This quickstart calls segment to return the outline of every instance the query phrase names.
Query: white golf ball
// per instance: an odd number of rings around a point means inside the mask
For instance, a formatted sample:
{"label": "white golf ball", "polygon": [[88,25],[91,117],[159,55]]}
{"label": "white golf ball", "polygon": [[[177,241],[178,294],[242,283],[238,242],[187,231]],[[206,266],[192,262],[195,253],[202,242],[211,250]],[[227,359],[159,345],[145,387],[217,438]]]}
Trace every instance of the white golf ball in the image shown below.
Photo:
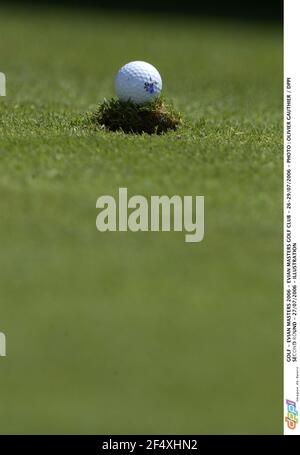
{"label": "white golf ball", "polygon": [[130,101],[139,105],[151,102],[158,98],[162,89],[162,80],[160,75],[156,68],[150,64],[142,61],[134,61],[123,66],[118,73],[115,80],[115,91],[120,101]]}

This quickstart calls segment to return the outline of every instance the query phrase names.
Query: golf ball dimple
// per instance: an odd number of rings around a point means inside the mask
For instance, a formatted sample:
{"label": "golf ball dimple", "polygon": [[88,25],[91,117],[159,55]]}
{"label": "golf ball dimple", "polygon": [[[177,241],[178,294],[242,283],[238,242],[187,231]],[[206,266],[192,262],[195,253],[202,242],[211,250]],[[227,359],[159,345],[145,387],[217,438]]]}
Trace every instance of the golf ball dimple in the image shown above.
{"label": "golf ball dimple", "polygon": [[142,61],[134,61],[123,66],[118,73],[115,80],[115,88],[116,94],[120,101],[130,101],[139,105],[151,102],[158,98],[162,89],[162,80],[160,75],[156,68],[150,64]]}

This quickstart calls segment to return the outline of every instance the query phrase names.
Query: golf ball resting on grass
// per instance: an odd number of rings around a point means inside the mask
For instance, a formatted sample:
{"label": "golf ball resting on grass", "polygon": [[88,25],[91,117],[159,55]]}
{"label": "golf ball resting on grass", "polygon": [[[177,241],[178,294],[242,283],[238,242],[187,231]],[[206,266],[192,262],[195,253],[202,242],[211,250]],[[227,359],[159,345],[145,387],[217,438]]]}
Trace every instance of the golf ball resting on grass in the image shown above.
{"label": "golf ball resting on grass", "polygon": [[97,110],[92,116],[91,121],[98,127],[111,131],[121,131],[128,134],[140,134],[144,133],[153,134],[161,134],[171,130],[175,130],[181,125],[181,119],[179,114],[174,110],[172,106],[165,104],[160,98],[152,103],[143,105],[136,105],[130,101],[124,102],[115,99],[107,100],[100,104]]}
{"label": "golf ball resting on grass", "polygon": [[171,130],[176,130],[181,123],[181,119],[179,114],[175,112],[172,106],[166,104],[161,97],[162,83],[161,77],[157,69],[148,63],[140,61],[134,61],[123,66],[118,73],[115,80],[115,88],[118,99],[104,100],[92,117],[93,123],[102,128],[112,131],[121,131],[128,134],[132,133],[139,134],[143,133],[154,134],[161,134]]}
{"label": "golf ball resting on grass", "polygon": [[118,73],[115,80],[115,88],[117,96],[121,102],[131,101],[133,104],[141,105],[155,101],[160,95],[162,88],[162,80],[160,75],[156,68],[150,64],[142,61],[134,61],[123,66]]}

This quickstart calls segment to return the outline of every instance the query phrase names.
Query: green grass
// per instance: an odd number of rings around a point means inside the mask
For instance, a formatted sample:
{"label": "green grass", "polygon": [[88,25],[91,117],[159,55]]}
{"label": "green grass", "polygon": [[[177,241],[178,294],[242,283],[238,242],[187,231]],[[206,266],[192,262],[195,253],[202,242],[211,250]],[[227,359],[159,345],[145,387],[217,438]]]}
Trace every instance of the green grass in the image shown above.
{"label": "green grass", "polygon": [[[280,433],[282,429],[281,317],[282,231],[282,38],[280,29],[269,26],[162,17],[124,16],[57,11],[36,13],[0,9],[0,70],[7,75],[7,98],[0,98],[0,281],[1,297],[0,330],[6,334],[8,357],[0,359],[0,433]],[[184,116],[185,127],[161,136],[133,135],[94,130],[86,126],[86,112],[93,112],[103,99],[113,96],[113,76],[124,63],[138,59],[149,61],[159,69],[164,80],[164,94]],[[119,187],[127,187],[130,195],[205,195],[205,238],[200,244],[186,244],[183,233],[99,233],[96,229],[96,199],[103,194],[117,195]]]}
{"label": "green grass", "polygon": [[143,105],[136,105],[130,101],[122,102],[115,98],[106,100],[98,106],[97,110],[88,117],[89,124],[99,129],[104,128],[109,131],[120,131],[129,134],[133,133],[138,134],[146,133],[151,134],[162,134],[172,130],[176,130],[182,122],[180,114],[176,112],[172,106],[167,104],[161,96],[160,98],[151,103]]}

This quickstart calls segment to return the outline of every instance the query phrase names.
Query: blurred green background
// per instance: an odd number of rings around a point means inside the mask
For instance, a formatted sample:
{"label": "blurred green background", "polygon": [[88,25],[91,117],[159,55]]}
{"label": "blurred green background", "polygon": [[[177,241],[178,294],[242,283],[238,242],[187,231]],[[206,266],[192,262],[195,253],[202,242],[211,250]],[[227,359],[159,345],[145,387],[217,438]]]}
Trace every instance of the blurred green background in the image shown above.
{"label": "blurred green background", "polygon": [[[0,99],[0,329],[7,336],[7,358],[0,358],[0,433],[199,434],[282,433],[281,301],[282,247],[282,31],[279,25],[246,23],[152,15],[84,12],[0,8],[0,70],[7,75],[7,97]],[[162,72],[165,95],[184,116],[186,124],[180,131],[162,136],[136,136],[92,131],[86,124],[86,112],[94,110],[100,101],[113,95],[113,78],[124,63],[136,59],[149,61]],[[99,233],[96,229],[96,199],[103,194],[117,195],[119,187],[127,187],[130,195],[205,195],[205,239],[199,244],[186,244],[183,233]]]}

